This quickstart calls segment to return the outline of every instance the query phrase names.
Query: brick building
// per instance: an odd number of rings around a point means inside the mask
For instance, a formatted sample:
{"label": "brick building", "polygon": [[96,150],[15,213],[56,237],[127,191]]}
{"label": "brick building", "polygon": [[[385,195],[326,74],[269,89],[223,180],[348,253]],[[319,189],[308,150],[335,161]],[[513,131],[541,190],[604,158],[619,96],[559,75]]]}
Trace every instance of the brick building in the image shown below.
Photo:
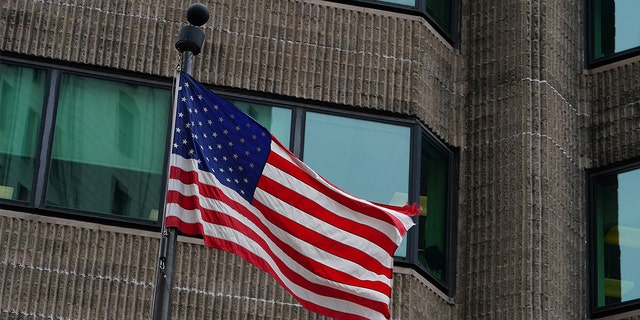
{"label": "brick building", "polygon": [[[193,76],[246,111],[263,124],[320,174],[351,193],[382,203],[420,202],[424,210],[397,252],[391,306],[393,319],[591,319],[640,319],[640,205],[637,194],[640,181],[640,43],[634,0],[546,1],[479,1],[457,0],[424,1],[214,0],[203,2],[211,11],[202,52],[194,59]],[[11,0],[0,3],[0,319],[148,319],[151,313],[157,258],[166,152],[169,139],[172,76],[180,57],[174,46],[189,3],[179,1],[125,0]],[[198,239],[179,237],[173,295],[173,319],[315,319],[322,318],[303,309],[267,275],[233,255],[204,247]]]}

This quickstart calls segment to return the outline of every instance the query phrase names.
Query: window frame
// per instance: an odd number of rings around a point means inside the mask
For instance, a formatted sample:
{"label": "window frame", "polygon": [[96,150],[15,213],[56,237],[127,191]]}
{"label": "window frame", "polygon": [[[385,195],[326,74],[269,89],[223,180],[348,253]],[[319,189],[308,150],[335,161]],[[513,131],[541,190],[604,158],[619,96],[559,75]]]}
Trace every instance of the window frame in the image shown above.
{"label": "window frame", "polygon": [[584,5],[586,9],[584,15],[585,24],[584,41],[586,45],[585,53],[586,57],[586,68],[595,68],[634,57],[639,56],[640,54],[640,43],[635,47],[601,57],[597,58],[595,56],[595,47],[596,43],[595,38],[596,34],[595,29],[595,0],[584,0]]}
{"label": "window frame", "polygon": [[[456,267],[457,214],[458,188],[459,150],[445,143],[426,126],[419,121],[415,121],[412,132],[411,153],[409,197],[419,204],[421,177],[422,138],[426,137],[440,152],[447,154],[449,171],[447,179],[446,202],[446,221],[444,227],[446,231],[445,241],[447,250],[446,255],[446,279],[443,281],[432,274],[417,262],[419,234],[418,229],[410,230],[407,235],[408,239],[407,252],[407,258],[394,257],[397,265],[411,268],[415,270],[448,296],[452,297],[455,291]],[[416,224],[413,228],[417,227],[418,217],[413,217]],[[410,177],[418,177],[414,180]]]}
{"label": "window frame", "polygon": [[410,6],[392,3],[379,0],[327,0],[329,1],[343,3],[362,7],[366,7],[401,13],[413,15],[421,16],[450,44],[457,48],[459,47],[460,31],[459,23],[460,21],[460,0],[450,0],[452,5],[451,14],[451,33],[447,32],[428,12],[426,6],[426,0],[415,0],[416,5]]}
{"label": "window frame", "polygon": [[[419,203],[421,177],[420,166],[423,135],[439,150],[446,154],[449,160],[449,173],[447,178],[446,205],[447,217],[445,225],[446,235],[446,272],[447,276],[445,281],[440,280],[417,262],[418,240],[417,217],[413,217],[416,224],[407,234],[407,257],[394,256],[394,265],[410,268],[416,271],[446,295],[452,297],[455,291],[455,287],[457,224],[457,200],[459,160],[459,150],[446,144],[426,126],[418,120],[409,117],[405,118],[390,117],[382,114],[363,113],[362,111],[299,104],[294,109],[294,116],[297,120],[299,131],[295,135],[292,133],[293,142],[293,146],[298,145],[297,149],[291,151],[303,160],[304,151],[305,113],[310,112],[319,113],[396,125],[401,125],[410,127],[409,181],[408,187],[410,203]],[[283,105],[282,100],[278,104]],[[296,117],[296,112],[300,114]]]}
{"label": "window frame", "polygon": [[33,203],[36,198],[37,190],[37,184],[39,180],[40,170],[40,165],[42,153],[42,146],[44,127],[44,118],[45,120],[49,98],[53,91],[49,89],[53,86],[51,82],[52,72],[50,69],[38,66],[33,66],[24,61],[8,62],[0,56],[0,63],[11,66],[17,67],[30,68],[35,70],[39,70],[45,73],[44,88],[45,92],[43,93],[42,110],[39,121],[39,126],[38,135],[36,139],[36,149],[33,166],[33,174],[31,184],[32,190],[27,201],[8,199],[0,199],[4,202],[18,207],[27,208]]}
{"label": "window frame", "polygon": [[[252,92],[224,91],[224,88],[210,88],[226,99],[240,101],[287,109],[291,110],[290,141],[291,151],[297,156],[302,158],[304,147],[305,120],[307,111],[355,119],[408,127],[410,129],[408,187],[410,202],[419,203],[421,179],[420,171],[423,136],[427,138],[437,149],[447,155],[449,170],[447,179],[446,202],[446,222],[444,227],[446,235],[446,280],[443,281],[432,275],[417,262],[418,230],[412,227],[407,234],[407,257],[393,257],[395,265],[414,269],[445,294],[452,297],[455,287],[457,220],[457,201],[459,150],[447,144],[416,118],[406,115],[391,115],[387,112],[344,106],[312,104],[293,100],[285,100],[281,97],[271,98]],[[80,210],[47,205],[44,200],[51,160],[56,116],[62,76],[67,74],[138,85],[142,85],[171,90],[173,80],[160,78],[144,78],[122,74],[47,63],[30,61],[16,58],[0,57],[0,63],[37,69],[46,70],[46,83],[35,164],[33,182],[33,190],[28,201],[0,199],[0,208],[4,208],[43,215],[63,217],[107,224],[151,230],[157,230],[162,224],[161,213],[157,221],[148,220],[104,213],[87,212]],[[162,200],[166,187],[169,147],[173,133],[171,129],[173,115],[168,116],[162,177]],[[164,200],[159,207],[159,212],[164,212]],[[171,102],[168,101],[167,111],[171,113]]]}
{"label": "window frame", "polygon": [[640,309],[640,298],[615,304],[597,307],[598,282],[597,275],[598,270],[597,241],[597,231],[596,193],[596,182],[601,178],[609,177],[636,170],[640,170],[640,159],[632,159],[597,169],[587,170],[587,207],[587,221],[588,225],[587,229],[588,233],[587,240],[587,259],[588,263],[587,268],[587,294],[588,308],[589,312],[593,318],[599,318]]}
{"label": "window frame", "polygon": [[[120,215],[85,211],[78,209],[47,205],[45,197],[51,161],[54,134],[61,80],[64,74],[136,85],[165,89],[171,93],[172,82],[163,81],[159,78],[139,77],[62,65],[44,62],[31,61],[10,57],[0,57],[0,63],[21,67],[44,70],[46,74],[44,99],[39,134],[37,141],[38,145],[34,167],[34,174],[31,194],[28,201],[8,199],[0,199],[0,208],[16,209],[32,213],[50,216],[69,217],[87,221],[93,221],[106,224],[129,227],[134,226],[150,230],[159,228],[162,224],[161,219],[154,221]],[[172,117],[170,114],[165,125],[167,129],[165,140],[161,178],[162,184],[158,212],[163,212],[164,203],[163,199],[168,163],[169,142],[172,133],[170,129]],[[171,113],[171,101],[167,101],[167,112]]]}

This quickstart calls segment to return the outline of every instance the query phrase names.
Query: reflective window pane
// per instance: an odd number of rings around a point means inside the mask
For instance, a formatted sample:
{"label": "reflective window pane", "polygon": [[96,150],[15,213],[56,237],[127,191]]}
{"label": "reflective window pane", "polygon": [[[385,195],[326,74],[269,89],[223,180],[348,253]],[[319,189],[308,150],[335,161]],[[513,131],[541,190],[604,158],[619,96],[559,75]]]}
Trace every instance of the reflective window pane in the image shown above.
{"label": "reflective window pane", "polygon": [[306,116],[304,150],[303,161],[321,175],[342,189],[356,196],[372,201],[389,204],[394,202],[406,205],[408,190],[410,133],[410,127],[400,126],[318,113],[308,112]]}
{"label": "reflective window pane", "polygon": [[593,5],[593,21],[591,21],[593,30],[593,44],[594,58],[599,58],[640,46],[640,19],[637,19],[637,13],[640,12],[640,1],[634,0],[594,0]]}
{"label": "reflective window pane", "polygon": [[[325,178],[342,189],[358,197],[381,203],[397,205],[405,205],[408,201],[410,142],[410,128],[408,127],[318,113],[308,112],[306,116],[303,161]],[[406,242],[404,240],[396,253],[396,256],[406,257]]]}
{"label": "reflective window pane", "polygon": [[38,146],[38,139],[45,92],[46,78],[46,71],[29,68],[0,64],[0,198],[17,200],[28,201],[33,190],[32,183],[34,176],[34,169]]}
{"label": "reflective window pane", "polygon": [[597,287],[597,306],[600,307],[632,300],[640,299],[640,273],[637,269],[640,264],[640,198],[637,193],[640,188],[640,169],[598,179],[595,184],[596,244],[596,252],[597,262],[595,279]]}
{"label": "reflective window pane", "polygon": [[101,213],[112,214],[156,221],[161,200],[162,177],[167,134],[166,130],[170,111],[171,98],[168,90],[71,75],[64,75],[61,82],[46,200],[48,205]]}
{"label": "reflective window pane", "polygon": [[291,122],[292,112],[290,109],[240,101],[229,100],[233,104],[269,130],[281,143],[290,148],[291,138]]}
{"label": "reflective window pane", "polygon": [[420,199],[421,211],[418,223],[418,263],[428,270],[434,276],[444,282],[447,278],[447,245],[446,240],[447,230],[447,209],[448,189],[449,155],[440,150],[427,136],[423,136],[421,156]]}

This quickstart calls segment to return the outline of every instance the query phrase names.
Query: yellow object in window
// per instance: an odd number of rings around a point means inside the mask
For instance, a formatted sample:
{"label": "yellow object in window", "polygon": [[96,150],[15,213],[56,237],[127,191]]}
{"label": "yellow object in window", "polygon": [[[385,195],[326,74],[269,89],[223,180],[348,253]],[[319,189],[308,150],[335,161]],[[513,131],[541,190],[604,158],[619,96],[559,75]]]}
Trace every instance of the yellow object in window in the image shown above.
{"label": "yellow object in window", "polygon": [[5,186],[0,186],[0,198],[9,199],[13,199],[13,192],[14,188],[13,187]]}
{"label": "yellow object in window", "polygon": [[621,226],[615,226],[610,228],[607,232],[604,237],[604,243],[612,245],[625,246],[627,247],[640,248],[640,229],[636,228],[627,227]]}
{"label": "yellow object in window", "polygon": [[619,298],[624,294],[628,292],[634,288],[634,283],[630,281],[619,280],[617,279],[605,278],[605,296]]}

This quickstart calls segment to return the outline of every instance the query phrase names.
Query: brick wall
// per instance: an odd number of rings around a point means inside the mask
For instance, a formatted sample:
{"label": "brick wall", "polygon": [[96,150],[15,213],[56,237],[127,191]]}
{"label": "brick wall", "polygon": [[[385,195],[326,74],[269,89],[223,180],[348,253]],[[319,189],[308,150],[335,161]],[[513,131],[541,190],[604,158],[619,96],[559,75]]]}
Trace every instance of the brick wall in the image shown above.
{"label": "brick wall", "polygon": [[[360,108],[416,116],[446,142],[460,150],[457,261],[457,281],[454,299],[445,297],[415,273],[399,268],[395,272],[392,311],[394,319],[516,318],[521,319],[578,319],[586,317],[586,235],[585,170],[640,157],[640,62],[636,59],[593,70],[583,70],[583,1],[509,0],[485,1],[462,0],[460,49],[447,43],[422,18],[317,0],[301,1],[278,0],[264,1],[204,1],[211,12],[202,53],[194,61],[194,76],[207,84],[342,108]],[[155,234],[3,210],[0,215],[0,314],[12,319],[54,317],[65,319],[92,319],[106,314],[107,319],[145,319],[149,316],[158,239]],[[0,3],[0,54],[171,78],[179,57],[173,45],[189,4],[178,1],[24,0],[11,0]],[[179,246],[173,310],[175,319],[205,318],[276,319],[318,319],[301,308],[267,276],[232,255],[203,248],[196,240],[184,239]]]}

